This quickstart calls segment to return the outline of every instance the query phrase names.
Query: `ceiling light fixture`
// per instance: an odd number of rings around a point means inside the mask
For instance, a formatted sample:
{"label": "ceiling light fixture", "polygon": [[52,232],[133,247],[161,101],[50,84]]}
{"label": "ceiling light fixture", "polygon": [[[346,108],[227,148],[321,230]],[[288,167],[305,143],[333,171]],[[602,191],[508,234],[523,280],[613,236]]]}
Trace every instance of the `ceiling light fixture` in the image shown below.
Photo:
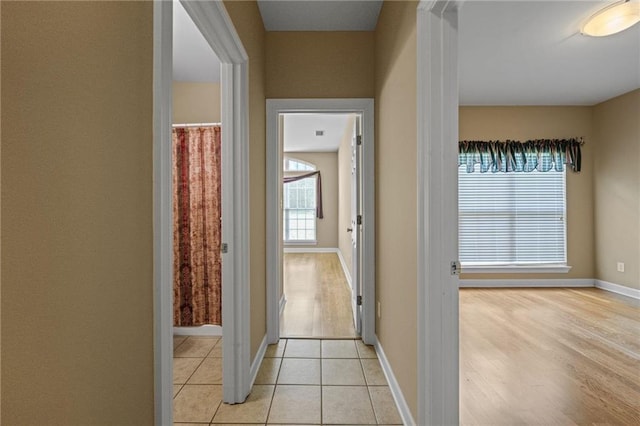
{"label": "ceiling light fixture", "polygon": [[629,28],[640,22],[640,1],[624,0],[613,4],[599,11],[590,18],[583,27],[581,32],[586,35],[598,37],[613,35]]}

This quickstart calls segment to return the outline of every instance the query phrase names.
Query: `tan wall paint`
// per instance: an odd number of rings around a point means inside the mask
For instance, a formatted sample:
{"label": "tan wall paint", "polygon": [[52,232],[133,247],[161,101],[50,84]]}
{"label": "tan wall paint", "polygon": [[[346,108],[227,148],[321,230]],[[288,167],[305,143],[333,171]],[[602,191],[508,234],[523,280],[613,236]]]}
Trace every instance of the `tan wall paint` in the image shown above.
{"label": "tan wall paint", "polygon": [[[595,245],[597,254],[595,276],[598,279],[640,290],[640,166],[640,89],[599,104],[594,107],[595,138],[597,142],[594,168],[595,172]],[[617,272],[616,266],[617,262],[625,262],[625,273]]]}
{"label": "tan wall paint", "polygon": [[373,97],[374,91],[373,75],[374,57],[374,41],[373,32],[267,32],[266,79],[267,83],[266,94],[267,98],[324,98]]}
{"label": "tan wall paint", "polygon": [[593,180],[594,174],[593,161],[596,143],[592,128],[592,108],[577,106],[543,106],[517,107],[460,107],[459,120],[459,140],[518,140],[522,141],[532,139],[584,137],[585,141],[582,151],[582,169],[580,173],[567,172],[567,260],[572,269],[568,274],[462,274],[461,278],[498,279],[507,279],[584,278],[589,279],[594,277],[595,254],[593,232],[594,223],[593,212]]}
{"label": "tan wall paint", "polygon": [[2,2],[2,232],[3,239],[2,262],[2,423],[8,425],[38,424],[55,425],[151,425],[154,419],[153,376],[153,310],[152,145],[153,5],[149,2]]}
{"label": "tan wall paint", "polygon": [[173,81],[173,124],[198,123],[219,123],[221,120],[220,115],[221,103],[220,96],[220,83],[185,82]]}
{"label": "tan wall paint", "polygon": [[416,273],[417,229],[416,210],[417,177],[416,162],[417,149],[416,86],[416,2],[403,1],[399,2],[384,2],[375,34],[376,136],[376,294],[381,306],[381,317],[376,324],[376,332],[414,418],[417,414],[417,348]]}
{"label": "tan wall paint", "polygon": [[289,158],[301,160],[315,165],[321,173],[324,219],[316,219],[317,233],[317,245],[285,245],[285,247],[293,247],[338,248],[338,214],[339,210],[338,197],[338,156],[337,152],[288,152],[283,155]]}
{"label": "tan wall paint", "polygon": [[249,57],[249,112],[250,126],[249,130],[250,206],[250,265],[251,325],[250,329],[251,339],[251,358],[254,358],[266,333],[266,218],[266,160],[265,93],[265,32],[256,1],[225,1],[224,3]]}
{"label": "tan wall paint", "polygon": [[351,227],[351,191],[352,150],[351,146],[355,122],[355,115],[348,121],[338,152],[338,203],[339,207],[338,234],[338,247],[344,259],[350,274],[352,274],[352,250],[351,233],[347,232],[347,228]]}
{"label": "tan wall paint", "polygon": [[[2,329],[1,321],[2,313],[2,308],[1,310],[2,302],[1,296],[2,282],[2,260],[1,262],[2,256],[1,252],[2,242],[2,236],[1,225],[0,228],[0,330]],[[2,343],[2,336],[1,330],[0,332],[0,425],[2,422],[2,399],[1,395],[2,383],[1,379],[2,375]],[[1,117],[0,119],[0,190],[1,188],[1,163],[2,165],[1,156],[1,145],[2,147],[1,138]],[[2,28],[1,24],[2,20],[1,18],[2,10],[2,4],[0,1],[0,47],[2,44]],[[2,209],[1,196],[0,198],[0,224],[1,222],[1,213]],[[2,116],[1,101],[0,103],[0,117]],[[0,54],[0,70],[1,68],[2,60]],[[0,94],[2,93],[1,86],[1,77],[0,80]],[[1,53],[1,47],[0,50]]]}

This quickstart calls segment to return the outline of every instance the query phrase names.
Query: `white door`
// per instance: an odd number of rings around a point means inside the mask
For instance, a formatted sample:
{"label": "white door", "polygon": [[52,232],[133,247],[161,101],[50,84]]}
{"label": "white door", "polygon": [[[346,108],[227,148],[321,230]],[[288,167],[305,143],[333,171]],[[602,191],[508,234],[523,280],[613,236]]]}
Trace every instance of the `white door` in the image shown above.
{"label": "white door", "polygon": [[356,117],[352,141],[351,182],[351,222],[350,227],[352,247],[352,303],[355,327],[358,334],[361,334],[362,301],[361,258],[361,214],[360,173],[361,167],[360,148],[361,140],[360,117]]}

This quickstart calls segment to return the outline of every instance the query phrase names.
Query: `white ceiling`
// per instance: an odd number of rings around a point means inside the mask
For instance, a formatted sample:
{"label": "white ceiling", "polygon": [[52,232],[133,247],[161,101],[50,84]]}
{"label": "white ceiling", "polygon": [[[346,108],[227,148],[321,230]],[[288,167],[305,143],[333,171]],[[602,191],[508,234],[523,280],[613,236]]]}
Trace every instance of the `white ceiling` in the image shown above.
{"label": "white ceiling", "polygon": [[[284,114],[284,152],[333,152],[337,151],[339,147],[351,114],[310,114],[296,113],[296,114]],[[324,136],[316,136],[316,130],[324,130]]]}
{"label": "white ceiling", "polygon": [[[640,87],[640,24],[614,36],[599,38],[583,36],[578,32],[587,18],[614,0],[596,1],[573,0],[555,1],[498,1],[466,0],[460,12],[459,56],[460,78],[460,101],[462,105],[592,105]],[[267,31],[309,30],[374,30],[382,1],[343,0],[339,1],[259,0],[260,11]],[[211,49],[181,6],[176,4],[174,15],[174,79],[182,81],[219,81],[219,64]]]}
{"label": "white ceiling", "polygon": [[464,105],[592,105],[640,87],[640,25],[613,36],[598,38],[581,35],[580,30],[586,19],[612,1],[467,1],[460,10],[459,41],[460,50],[459,65],[460,102]]}
{"label": "white ceiling", "polygon": [[174,0],[173,27],[173,79],[177,81],[204,82],[220,82],[220,63],[217,57],[178,0]]}
{"label": "white ceiling", "polygon": [[258,4],[266,31],[371,31],[375,29],[383,0],[342,0],[338,1],[326,0],[321,1],[313,0],[258,0]]}

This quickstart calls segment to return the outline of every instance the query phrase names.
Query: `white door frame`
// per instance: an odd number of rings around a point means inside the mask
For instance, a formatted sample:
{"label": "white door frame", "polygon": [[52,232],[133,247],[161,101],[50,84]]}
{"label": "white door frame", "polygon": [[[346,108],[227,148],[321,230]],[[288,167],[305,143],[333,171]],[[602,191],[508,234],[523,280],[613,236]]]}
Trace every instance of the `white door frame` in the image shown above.
{"label": "white door frame", "polygon": [[458,251],[457,235],[458,83],[458,47],[457,43],[458,11],[462,1],[429,1],[421,0],[417,10],[418,140],[418,369],[418,424],[425,425],[459,424],[459,385],[458,276],[451,274],[451,261],[457,261]]}
{"label": "white door frame", "polygon": [[267,113],[266,185],[267,209],[266,223],[267,227],[266,245],[267,255],[267,340],[271,345],[279,340],[280,332],[280,284],[282,280],[282,225],[280,221],[279,194],[281,190],[281,149],[278,136],[279,130],[278,115],[284,113],[362,113],[363,138],[362,151],[362,177],[363,181],[362,204],[362,290],[363,294],[362,317],[362,340],[368,344],[375,344],[375,198],[374,175],[374,99],[352,98],[354,99],[268,99],[266,103]]}
{"label": "white door frame", "polygon": [[356,116],[354,123],[350,148],[351,148],[351,178],[349,183],[351,187],[350,214],[349,213],[351,234],[350,238],[351,246],[351,269],[350,284],[352,293],[351,302],[356,331],[358,334],[362,334],[362,310],[357,302],[357,296],[362,294],[362,267],[361,250],[362,246],[361,239],[361,233],[362,229],[358,222],[358,215],[362,212],[360,192],[363,184],[361,169],[361,145],[358,145],[358,138],[362,137],[361,117]]}
{"label": "white door frame", "polygon": [[[222,2],[196,2],[182,1],[183,6],[221,61],[221,115],[224,128],[222,135],[222,239],[229,244],[229,252],[223,255],[222,313],[224,346],[223,361],[223,400],[229,403],[243,402],[250,391],[249,376],[249,232],[248,119],[248,57]],[[173,263],[171,126],[172,122],[172,69],[173,1],[155,0],[154,4],[153,149],[154,201],[153,207],[154,249],[154,382],[155,425],[172,425],[172,355],[173,350],[172,267]]]}

